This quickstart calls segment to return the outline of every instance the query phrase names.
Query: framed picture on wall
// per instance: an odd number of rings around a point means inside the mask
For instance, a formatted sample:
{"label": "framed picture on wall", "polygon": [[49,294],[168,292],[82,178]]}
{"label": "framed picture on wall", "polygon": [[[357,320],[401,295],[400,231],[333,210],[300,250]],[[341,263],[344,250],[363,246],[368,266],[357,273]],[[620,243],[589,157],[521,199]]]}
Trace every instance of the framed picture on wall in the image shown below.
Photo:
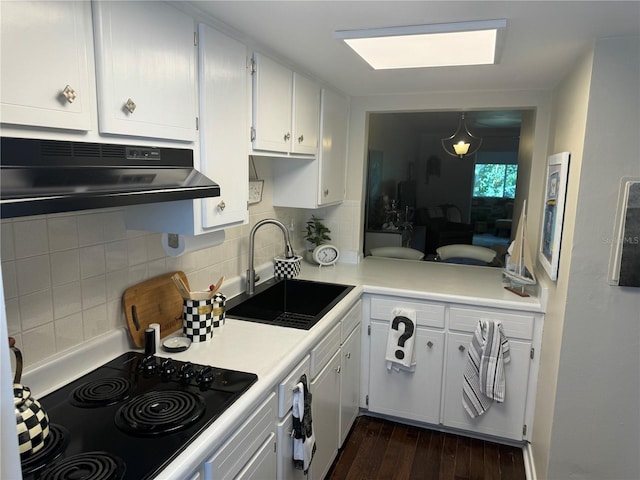
{"label": "framed picture on wall", "polygon": [[557,280],[560,251],[566,193],[568,172],[570,156],[570,152],[562,152],[548,157],[546,173],[546,182],[540,244],[538,256],[541,263],[551,280]]}

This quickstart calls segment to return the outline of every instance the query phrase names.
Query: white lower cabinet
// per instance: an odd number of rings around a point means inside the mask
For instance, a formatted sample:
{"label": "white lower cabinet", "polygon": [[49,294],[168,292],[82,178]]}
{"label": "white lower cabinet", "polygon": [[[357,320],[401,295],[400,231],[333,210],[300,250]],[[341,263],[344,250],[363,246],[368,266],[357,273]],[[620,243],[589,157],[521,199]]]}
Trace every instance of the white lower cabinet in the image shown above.
{"label": "white lower cabinet", "polygon": [[205,480],[216,480],[242,478],[265,479],[276,477],[275,432],[275,422],[277,407],[276,397],[275,393],[271,393],[268,397],[256,410],[218,450],[209,460],[205,461],[203,471]]}
{"label": "white lower cabinet", "polygon": [[313,480],[319,480],[324,478],[338,452],[340,399],[340,366],[339,344],[335,344],[335,353],[318,375],[312,380],[310,389],[312,396],[312,413],[313,427],[317,448],[311,465],[309,478]]}
{"label": "white lower cabinet", "polygon": [[[340,431],[339,446],[342,446],[359,412],[360,379],[361,365],[360,361],[361,355],[361,327],[359,321],[357,326],[343,343],[340,350],[341,358],[340,387]],[[356,308],[358,314],[361,316],[361,308]]]}
{"label": "white lower cabinet", "polygon": [[505,403],[492,403],[488,411],[476,418],[471,418],[462,405],[463,374],[467,359],[468,347],[472,338],[472,334],[454,333],[449,333],[447,349],[447,374],[444,387],[446,400],[443,406],[444,414],[444,425],[452,427],[509,439],[522,440],[524,433],[524,417],[527,398],[527,387],[529,375],[531,343],[509,339],[511,360],[505,367],[506,386]]}
{"label": "white lower cabinet", "polygon": [[[364,344],[370,350],[362,356],[369,359],[368,372],[364,371],[363,388],[368,387],[368,392],[362,393],[370,411],[398,418],[439,425],[477,434],[491,435],[498,438],[521,441],[531,438],[527,427],[533,419],[539,357],[534,353],[539,350],[544,314],[527,311],[433,302],[409,298],[366,295],[365,312],[370,333],[369,342]],[[500,321],[510,346],[510,362],[505,365],[506,394],[504,403],[494,403],[482,416],[472,419],[462,405],[463,375],[472,336],[480,320]],[[416,312],[415,353],[416,366],[414,372],[387,370],[385,356],[389,325],[394,307],[410,308]]]}
{"label": "white lower cabinet", "polygon": [[275,434],[272,433],[263,444],[258,451],[235,478],[235,480],[263,480],[272,478],[276,469],[276,459]]}
{"label": "white lower cabinet", "polygon": [[303,470],[294,468],[293,457],[293,413],[291,411],[277,424],[277,443],[278,447],[277,466],[277,480],[302,480],[305,478]]}
{"label": "white lower cabinet", "polygon": [[377,322],[371,322],[370,374],[369,385],[369,407],[371,411],[408,419],[429,423],[439,423],[441,390],[443,369],[444,332],[421,327],[416,328],[414,343],[414,351],[416,364],[414,372],[389,370],[385,358],[389,328],[389,322]]}

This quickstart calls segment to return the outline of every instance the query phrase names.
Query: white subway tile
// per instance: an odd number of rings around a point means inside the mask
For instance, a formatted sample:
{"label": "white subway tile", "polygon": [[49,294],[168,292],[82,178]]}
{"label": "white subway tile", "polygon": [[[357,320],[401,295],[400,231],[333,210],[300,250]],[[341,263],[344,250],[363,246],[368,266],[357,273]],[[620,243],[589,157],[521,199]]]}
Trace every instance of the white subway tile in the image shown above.
{"label": "white subway tile", "polygon": [[82,301],[83,310],[97,306],[106,302],[106,275],[100,275],[98,276],[84,279],[81,281]]}
{"label": "white subway tile", "polygon": [[53,307],[52,294],[51,290],[45,290],[41,292],[20,296],[19,302],[21,325],[24,330],[37,327],[53,321]]}
{"label": "white subway tile", "polygon": [[41,255],[48,253],[48,240],[46,220],[43,218],[35,220],[16,221],[13,225],[15,238],[20,240],[14,244],[16,258],[23,258]]}
{"label": "white subway tile", "polygon": [[125,269],[121,270],[106,273],[106,295],[107,301],[117,299],[121,299],[125,289],[130,286],[129,279],[129,274],[128,270]]}
{"label": "white subway tile", "polygon": [[53,323],[48,323],[37,328],[24,330],[22,334],[22,350],[25,367],[29,366],[46,358],[56,353],[54,326]]}
{"label": "white subway tile", "polygon": [[54,322],[54,328],[56,343],[56,348],[58,352],[66,350],[78,345],[84,341],[84,327],[82,319],[82,314],[81,312],[64,317]]}
{"label": "white subway tile", "polygon": [[78,281],[67,284],[57,286],[53,288],[53,302],[54,318],[57,319],[65,317],[82,311],[82,296],[81,285],[79,281]]}
{"label": "white subway tile", "polygon": [[78,226],[78,234],[79,246],[85,246],[94,245],[105,241],[102,214],[98,213],[91,213],[89,214],[82,214],[77,216]]}
{"label": "white subway tile", "polygon": [[123,240],[127,238],[127,236],[124,211],[118,209],[117,211],[105,212],[102,217],[105,241],[110,241]]}
{"label": "white subway tile", "polygon": [[146,245],[146,238],[143,236],[139,236],[137,237],[130,238],[127,240],[128,244],[128,261],[130,266],[137,265],[144,263],[148,260],[147,250]]}
{"label": "white subway tile", "polygon": [[2,263],[2,278],[3,282],[4,292],[5,299],[17,297],[18,293],[16,267],[15,262],[11,261]]}
{"label": "white subway tile", "polygon": [[107,272],[115,271],[127,268],[129,266],[128,255],[128,240],[120,240],[105,244],[106,268]]}
{"label": "white subway tile", "polygon": [[5,308],[7,320],[7,329],[9,335],[14,336],[19,333],[20,333],[22,329],[20,319],[19,303],[18,299],[5,299]]}
{"label": "white subway tile", "polygon": [[0,258],[4,261],[15,260],[14,237],[14,231],[13,222],[7,220],[3,220],[0,224]]}
{"label": "white subway tile", "polygon": [[51,271],[52,283],[54,287],[60,285],[80,280],[80,260],[79,253],[77,249],[72,250],[67,250],[54,253],[51,254]]}
{"label": "white subway tile", "polygon": [[16,260],[15,264],[18,289],[18,294],[23,295],[45,290],[51,288],[51,274],[48,254],[34,257],[30,257]]}
{"label": "white subway tile", "polygon": [[49,242],[49,251],[54,252],[63,250],[74,249],[78,247],[78,227],[77,218],[74,216],[64,216],[60,217],[47,218],[47,222]]}
{"label": "white subway tile", "polygon": [[98,336],[108,331],[107,310],[106,304],[103,304],[84,310],[82,316],[84,328],[84,338],[87,340]]}
{"label": "white subway tile", "polygon": [[105,246],[104,244],[85,247],[79,249],[80,255],[80,268],[81,278],[85,279],[106,273]]}

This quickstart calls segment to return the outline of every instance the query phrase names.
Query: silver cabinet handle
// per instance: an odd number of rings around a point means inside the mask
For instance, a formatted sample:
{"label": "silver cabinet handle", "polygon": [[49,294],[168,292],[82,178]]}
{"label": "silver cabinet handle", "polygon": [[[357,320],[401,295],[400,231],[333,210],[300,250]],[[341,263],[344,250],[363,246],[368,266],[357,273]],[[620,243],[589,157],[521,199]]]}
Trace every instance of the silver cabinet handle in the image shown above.
{"label": "silver cabinet handle", "polygon": [[125,102],[124,108],[131,114],[134,112],[137,106],[134,101],[130,98],[129,97],[126,103]]}
{"label": "silver cabinet handle", "polygon": [[305,136],[301,135],[298,138],[298,142],[301,143],[304,141],[304,137]]}
{"label": "silver cabinet handle", "polygon": [[465,347],[463,345],[459,345],[458,349],[459,349],[460,352],[464,352],[465,351]]}
{"label": "silver cabinet handle", "polygon": [[341,372],[341,366],[337,366],[335,369],[336,373],[340,374]]}
{"label": "silver cabinet handle", "polygon": [[284,136],[284,140],[287,141],[289,141],[291,137],[291,136],[290,132],[287,132]]}
{"label": "silver cabinet handle", "polygon": [[61,93],[63,97],[64,96],[68,103],[73,103],[77,96],[77,94],[73,88],[69,85],[68,86],[67,84]]}
{"label": "silver cabinet handle", "polygon": [[434,344],[433,343],[432,341],[428,341],[427,344],[428,347],[431,348],[432,348]]}
{"label": "silver cabinet handle", "polygon": [[226,207],[226,205],[224,201],[221,201],[218,205],[218,209],[223,212]]}
{"label": "silver cabinet handle", "polygon": [[325,197],[328,196],[329,192],[329,189],[325,189],[324,192],[323,191]]}
{"label": "silver cabinet handle", "polygon": [[351,357],[351,353],[349,352],[345,354],[345,357],[348,359],[352,358]]}

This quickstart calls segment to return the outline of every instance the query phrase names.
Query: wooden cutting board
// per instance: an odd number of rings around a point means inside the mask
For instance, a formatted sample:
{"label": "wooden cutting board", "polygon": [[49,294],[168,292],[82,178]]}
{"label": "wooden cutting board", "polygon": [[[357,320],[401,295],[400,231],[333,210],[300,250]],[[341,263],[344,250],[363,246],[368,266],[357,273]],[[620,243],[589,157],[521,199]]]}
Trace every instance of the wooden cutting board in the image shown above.
{"label": "wooden cutting board", "polygon": [[170,278],[177,273],[189,288],[186,275],[181,271],[164,274],[137,284],[126,289],[123,295],[123,306],[129,332],[133,342],[137,347],[144,348],[144,331],[153,323],[159,323],[161,337],[164,337],[182,328],[183,304],[183,299]]}

